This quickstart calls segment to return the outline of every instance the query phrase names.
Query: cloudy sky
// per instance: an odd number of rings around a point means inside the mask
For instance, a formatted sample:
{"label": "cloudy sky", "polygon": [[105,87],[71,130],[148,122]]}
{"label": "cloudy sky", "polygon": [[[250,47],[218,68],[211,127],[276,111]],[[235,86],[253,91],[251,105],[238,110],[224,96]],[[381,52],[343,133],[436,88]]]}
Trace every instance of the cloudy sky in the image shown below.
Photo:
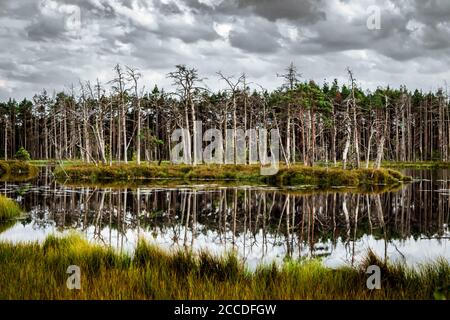
{"label": "cloudy sky", "polygon": [[[245,72],[249,80],[271,89],[279,86],[282,80],[276,77],[291,61],[295,63],[305,79],[313,79],[320,83],[338,78],[340,82],[347,81],[345,70],[347,66],[352,68],[360,85],[367,89],[381,85],[398,86],[404,84],[411,88],[436,89],[450,80],[450,1],[446,0],[262,0],[7,0],[0,0],[0,99],[30,97],[44,88],[51,92],[69,87],[80,80],[93,80],[97,78],[104,83],[111,79],[113,66],[117,63],[138,67],[144,76],[143,83],[148,88],[157,83],[170,90],[170,82],[165,76],[177,64],[184,64],[198,68],[208,86],[215,89],[221,86],[215,73],[219,70],[226,74],[235,75]],[[380,9],[380,29],[367,28],[374,25],[374,5]]]}

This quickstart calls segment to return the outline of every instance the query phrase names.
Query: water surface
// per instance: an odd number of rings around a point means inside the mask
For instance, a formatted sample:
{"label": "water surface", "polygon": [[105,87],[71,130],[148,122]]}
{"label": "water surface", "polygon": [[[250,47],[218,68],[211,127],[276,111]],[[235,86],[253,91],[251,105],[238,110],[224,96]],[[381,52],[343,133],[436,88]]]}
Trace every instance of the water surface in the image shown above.
{"label": "water surface", "polygon": [[132,187],[110,187],[99,185],[72,186],[58,182],[52,177],[50,168],[44,168],[37,179],[27,182],[0,182],[0,193],[16,200],[26,211],[27,216],[6,228],[0,228],[0,239],[14,242],[27,241],[42,241],[48,234],[69,232],[74,229],[85,234],[89,240],[111,246],[119,250],[132,251],[140,237],[167,249],[188,248],[221,254],[234,249],[252,269],[259,263],[281,262],[286,257],[299,258],[322,257],[326,265],[333,267],[358,264],[369,248],[383,258],[415,266],[441,258],[450,261],[450,233],[448,228],[450,207],[450,170],[425,171],[411,170],[406,172],[416,180],[397,191],[378,194],[333,191],[308,193],[265,186],[223,185],[214,183],[190,185],[172,181],[169,187],[150,183]]}

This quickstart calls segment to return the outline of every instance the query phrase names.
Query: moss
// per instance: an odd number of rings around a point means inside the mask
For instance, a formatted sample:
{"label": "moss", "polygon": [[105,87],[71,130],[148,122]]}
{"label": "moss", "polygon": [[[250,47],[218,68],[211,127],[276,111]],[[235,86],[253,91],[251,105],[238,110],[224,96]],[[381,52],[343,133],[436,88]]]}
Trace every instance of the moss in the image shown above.
{"label": "moss", "polygon": [[296,165],[288,167],[282,166],[276,175],[264,176],[260,175],[260,167],[255,165],[201,165],[197,166],[175,165],[161,165],[161,166],[146,164],[139,166],[134,164],[122,165],[104,166],[84,165],[60,167],[56,169],[54,173],[57,178],[66,180],[68,178],[74,181],[105,181],[120,180],[131,181],[149,179],[162,179],[199,180],[227,180],[257,182],[280,186],[291,186],[312,185],[324,188],[339,186],[353,186],[394,185],[409,180],[399,172],[388,169],[351,169],[345,170],[337,168],[309,167]]}
{"label": "moss", "polygon": [[8,173],[10,171],[9,166],[5,161],[0,161],[0,176],[4,175]]}
{"label": "moss", "polygon": [[0,177],[6,176],[13,177],[26,177],[29,179],[36,177],[38,174],[38,170],[35,166],[28,163],[28,162],[16,160],[11,160],[7,161],[0,161]]}

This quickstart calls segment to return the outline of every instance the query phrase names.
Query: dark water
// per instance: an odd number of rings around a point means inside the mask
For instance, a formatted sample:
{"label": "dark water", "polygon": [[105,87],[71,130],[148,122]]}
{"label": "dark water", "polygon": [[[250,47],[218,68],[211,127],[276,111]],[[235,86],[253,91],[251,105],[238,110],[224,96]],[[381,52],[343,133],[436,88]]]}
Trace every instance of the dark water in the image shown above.
{"label": "dark water", "polygon": [[414,265],[435,260],[441,257],[450,261],[449,223],[450,201],[450,171],[408,171],[416,180],[397,191],[380,194],[366,194],[334,191],[308,194],[264,186],[226,186],[218,184],[184,185],[172,181],[170,187],[148,184],[137,187],[79,186],[74,187],[56,182],[51,175],[50,168],[44,168],[39,178],[30,182],[0,182],[0,192],[16,200],[28,214],[0,234],[0,240],[17,241],[42,241],[48,234],[68,232],[75,229],[83,233],[91,240],[115,247],[119,250],[132,251],[140,236],[165,248],[187,247],[196,250],[206,249],[218,254],[235,249],[251,268],[262,262],[281,261],[288,255],[295,258],[321,256],[327,265],[332,266],[357,264],[370,247],[381,257]]}

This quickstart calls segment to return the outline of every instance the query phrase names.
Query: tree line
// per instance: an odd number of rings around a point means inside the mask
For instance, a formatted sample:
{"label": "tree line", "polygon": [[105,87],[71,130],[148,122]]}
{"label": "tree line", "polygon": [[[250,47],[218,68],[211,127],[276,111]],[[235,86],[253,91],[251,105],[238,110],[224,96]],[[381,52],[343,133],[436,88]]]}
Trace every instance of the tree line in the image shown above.
{"label": "tree line", "polygon": [[106,83],[85,81],[64,91],[50,94],[44,89],[30,100],[24,98],[21,102],[11,99],[0,104],[0,157],[5,160],[13,158],[20,147],[27,149],[33,159],[80,160],[87,162],[109,164],[114,162],[145,161],[159,161],[170,160],[170,136],[176,128],[186,128],[195,136],[194,121],[202,121],[204,127],[218,129],[226,135],[226,129],[245,130],[252,128],[278,129],[281,137],[281,160],[287,164],[300,163],[311,166],[318,162],[325,162],[336,165],[340,161],[343,167],[369,167],[371,161],[378,168],[382,160],[401,161],[449,161],[450,126],[449,98],[446,89],[439,89],[434,92],[412,91],[403,86],[398,89],[380,87],[372,91],[361,89],[352,71],[347,69],[348,83],[340,85],[337,80],[319,85],[313,81],[303,81],[295,66],[291,63],[283,73],[277,75],[282,86],[271,91],[249,81],[245,74],[234,77],[217,71],[217,76],[223,84],[223,89],[216,91],[209,90],[197,69],[178,64],[167,76],[175,87],[171,93],[161,90],[155,85],[152,90],[145,90],[141,75],[137,69],[115,65],[115,78]]}

